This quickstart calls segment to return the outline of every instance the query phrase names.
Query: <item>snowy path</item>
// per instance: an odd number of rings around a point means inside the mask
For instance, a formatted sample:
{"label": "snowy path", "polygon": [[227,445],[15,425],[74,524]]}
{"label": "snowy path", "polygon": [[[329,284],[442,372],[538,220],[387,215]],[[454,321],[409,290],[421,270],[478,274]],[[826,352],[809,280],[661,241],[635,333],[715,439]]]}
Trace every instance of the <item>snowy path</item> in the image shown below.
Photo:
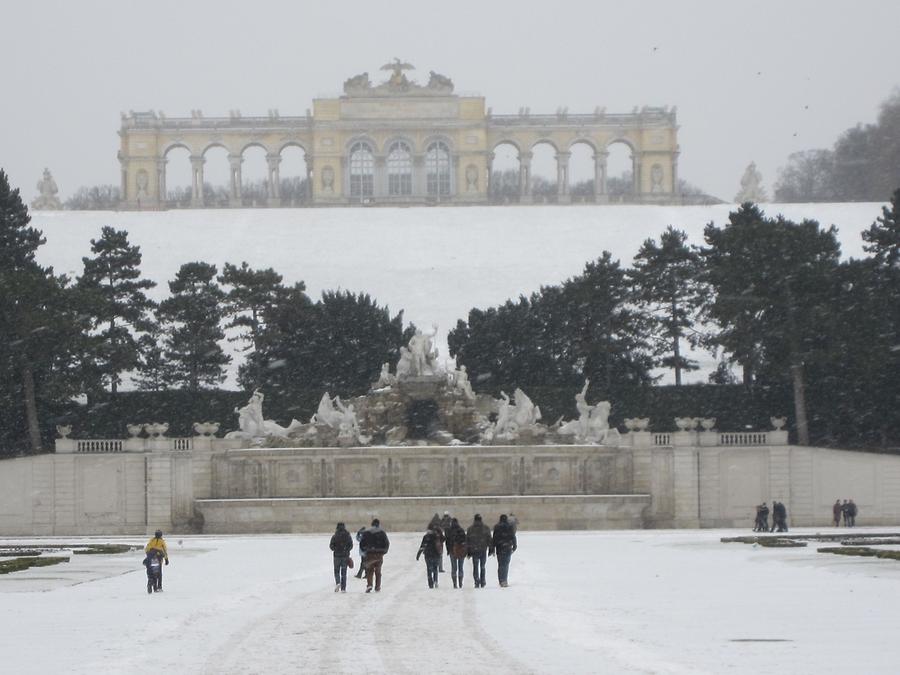
{"label": "snowy path", "polygon": [[326,536],[193,537],[173,542],[163,595],[147,596],[138,553],[115,556],[77,556],[68,564],[0,577],[0,650],[11,673],[129,673],[423,673],[656,673],[677,675],[713,673],[894,673],[900,646],[891,634],[900,617],[900,564],[894,561],[827,556],[808,549],[765,549],[717,542],[723,531],[680,532],[521,533],[519,551],[513,558],[509,589],[497,588],[495,560],[488,559],[488,588],[474,590],[468,564],[464,590],[454,590],[446,573],[438,590],[427,590],[423,562],[414,559],[420,535],[395,534],[384,565],[384,591],[365,595],[363,582],[349,578],[347,594],[334,594]]}

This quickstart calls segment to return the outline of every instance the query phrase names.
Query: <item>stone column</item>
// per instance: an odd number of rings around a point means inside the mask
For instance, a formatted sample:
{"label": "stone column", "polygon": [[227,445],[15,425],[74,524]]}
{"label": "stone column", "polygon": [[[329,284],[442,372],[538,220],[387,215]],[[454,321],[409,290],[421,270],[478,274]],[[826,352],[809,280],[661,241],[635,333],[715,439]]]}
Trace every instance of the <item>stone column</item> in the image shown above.
{"label": "stone column", "polygon": [[520,203],[531,203],[532,199],[531,190],[531,163],[533,155],[531,152],[520,152],[519,157],[520,164],[519,179]]}
{"label": "stone column", "polygon": [[127,182],[128,174],[127,169],[123,167],[121,170],[121,177],[120,198],[123,203],[128,199],[128,195]]}
{"label": "stone column", "polygon": [[166,172],[167,159],[163,158],[157,158],[157,196],[159,205],[162,206],[166,203],[167,199]]}
{"label": "stone column", "polygon": [[606,150],[595,152],[594,157],[595,168],[594,187],[594,200],[598,203],[604,203],[608,202],[607,187],[607,162],[609,153]]}
{"label": "stone column", "polygon": [[671,156],[671,179],[672,183],[671,192],[673,195],[680,196],[679,180],[678,175],[678,157],[680,153],[676,149]]}
{"label": "stone column", "polygon": [[491,196],[492,182],[492,168],[495,157],[495,153],[489,151],[486,158],[486,168],[485,191],[487,199],[490,200]]}
{"label": "stone column", "polygon": [[280,154],[267,154],[266,158],[268,167],[268,181],[269,185],[268,194],[268,200],[269,206],[280,206],[280,168],[281,158]]}
{"label": "stone column", "polygon": [[314,167],[314,157],[306,153],[304,156],[306,167],[306,182],[305,204],[307,206],[313,205],[315,200],[314,180],[315,176]]}
{"label": "stone column", "polygon": [[569,188],[568,184],[569,178],[569,161],[571,156],[571,152],[565,151],[561,151],[556,153],[557,167],[557,199],[558,203],[568,203],[571,198],[569,192]]}
{"label": "stone column", "polygon": [[640,201],[643,195],[642,190],[642,158],[639,152],[635,151],[632,155],[633,169],[633,197],[638,201]]}
{"label": "stone column", "polygon": [[229,154],[228,158],[230,166],[230,186],[229,205],[234,208],[242,206],[242,176],[241,167],[243,159],[241,155],[235,155]]}
{"label": "stone column", "polygon": [[204,170],[205,158],[201,156],[191,156],[190,160],[192,168],[192,191],[191,206],[195,208],[202,208],[204,205],[203,183],[204,185]]}

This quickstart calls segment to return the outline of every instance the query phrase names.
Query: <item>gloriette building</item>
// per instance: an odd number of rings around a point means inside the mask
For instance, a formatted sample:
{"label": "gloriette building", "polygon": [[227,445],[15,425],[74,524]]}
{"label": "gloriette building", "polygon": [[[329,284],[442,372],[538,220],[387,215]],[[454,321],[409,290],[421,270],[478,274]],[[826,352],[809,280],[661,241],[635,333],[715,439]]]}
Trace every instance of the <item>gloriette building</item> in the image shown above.
{"label": "gloriette building", "polygon": [[631,150],[633,185],[628,201],[639,203],[678,203],[678,152],[676,109],[647,107],[625,114],[610,114],[599,108],[592,113],[572,114],[561,108],[554,114],[532,114],[526,108],[513,115],[494,115],[481,96],[456,94],[451,80],[432,71],[426,85],[413,82],[404,73],[413,67],[397,60],[381,68],[391,73],[387,81],[373,86],[367,72],[346,80],[341,97],[314,99],[312,110],[302,117],[282,117],[273,109],[266,117],[243,117],[235,110],[227,117],[207,117],[195,110],[189,118],[171,118],[155,112],[132,112],[122,116],[120,157],[122,202],[128,208],[167,208],[166,157],[175,147],[188,149],[192,173],[191,206],[203,207],[204,166],[208,149],[219,146],[227,150],[230,169],[229,206],[242,205],[242,164],[248,147],[264,148],[268,167],[268,204],[280,205],[280,166],[283,150],[294,145],[304,150],[309,193],[306,202],[311,205],[396,204],[487,204],[495,148],[505,144],[514,147],[518,158],[518,200],[530,203],[532,148],[541,143],[552,145],[557,165],[556,202],[571,202],[569,168],[572,147],[583,143],[593,152],[594,172],[592,201],[609,202],[607,183],[608,147],[621,142]]}

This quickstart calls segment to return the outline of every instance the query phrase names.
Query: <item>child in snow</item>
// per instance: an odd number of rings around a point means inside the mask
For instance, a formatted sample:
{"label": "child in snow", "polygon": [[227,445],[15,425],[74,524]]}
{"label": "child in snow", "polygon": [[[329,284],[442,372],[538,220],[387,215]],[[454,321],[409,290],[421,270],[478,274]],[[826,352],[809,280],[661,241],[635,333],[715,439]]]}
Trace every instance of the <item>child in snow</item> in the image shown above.
{"label": "child in snow", "polygon": [[161,590],[162,567],[163,561],[163,553],[157,549],[152,549],[143,560],[143,564],[146,568],[147,576],[147,589],[148,593]]}

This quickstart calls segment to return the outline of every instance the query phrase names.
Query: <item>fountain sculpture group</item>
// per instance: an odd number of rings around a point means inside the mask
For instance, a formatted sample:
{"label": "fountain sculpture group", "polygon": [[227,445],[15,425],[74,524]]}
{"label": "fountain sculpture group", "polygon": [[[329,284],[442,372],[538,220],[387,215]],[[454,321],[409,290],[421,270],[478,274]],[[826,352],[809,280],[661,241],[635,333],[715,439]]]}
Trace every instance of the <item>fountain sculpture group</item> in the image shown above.
{"label": "fountain sculpture group", "polygon": [[503,391],[500,399],[473,393],[465,366],[448,369],[438,362],[438,353],[434,346],[434,335],[417,331],[407,345],[400,348],[400,358],[392,373],[388,363],[384,363],[378,378],[367,394],[345,401],[326,392],[322,396],[316,412],[306,424],[295,419],[286,427],[263,417],[264,394],[256,390],[246,405],[237,409],[239,430],[228,433],[225,438],[246,440],[254,445],[276,447],[343,447],[377,445],[454,445],[473,444],[490,445],[603,444],[610,440],[618,440],[618,432],[608,426],[610,403],[604,400],[592,406],[585,399],[589,380],[575,397],[579,418],[571,421],[560,420],[549,426],[541,422],[541,412],[522,389],[516,388],[511,397]]}

